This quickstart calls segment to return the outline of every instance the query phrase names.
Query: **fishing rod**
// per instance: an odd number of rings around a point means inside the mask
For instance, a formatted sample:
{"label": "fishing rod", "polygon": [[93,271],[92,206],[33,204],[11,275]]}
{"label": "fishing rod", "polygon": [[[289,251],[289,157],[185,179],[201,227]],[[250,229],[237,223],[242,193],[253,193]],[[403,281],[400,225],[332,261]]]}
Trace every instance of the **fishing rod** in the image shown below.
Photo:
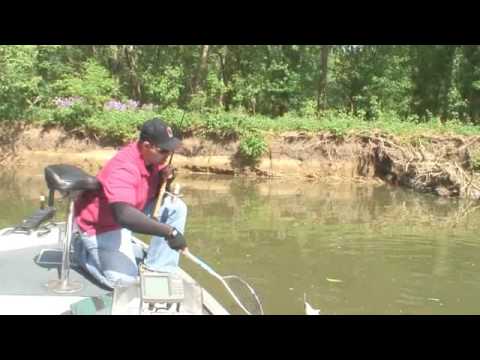
{"label": "fishing rod", "polygon": [[[157,219],[160,215],[160,209],[162,205],[164,195],[166,190],[167,180],[163,181],[161,186],[159,192],[154,210],[152,213],[152,217]],[[183,123],[184,116],[186,111],[184,109],[183,113],[179,127],[181,130],[181,126]],[[172,162],[174,154],[174,152],[172,152],[168,164],[168,166],[170,166]]]}
{"label": "fishing rod", "polygon": [[[264,314],[262,305],[254,290],[246,281],[235,275],[221,276],[216,272],[202,260],[192,254],[187,247],[180,252],[220,281],[224,286],[235,301],[241,308],[245,312],[249,315]],[[158,218],[160,215],[160,209],[162,205],[163,197],[165,193],[167,181],[164,181],[161,185],[155,208],[152,214],[153,218]],[[239,299],[231,287],[235,287],[237,291],[243,293],[244,300],[249,299],[247,307]],[[174,153],[172,153],[167,166],[170,166],[172,162]],[[185,109],[179,126],[181,129],[185,113]]]}
{"label": "fishing rod", "polygon": [[[235,275],[226,275],[224,276],[220,275],[202,260],[192,254],[187,247],[180,252],[189,259],[197,264],[221,282],[235,301],[241,308],[246,313],[249,315],[264,315],[262,304],[254,290],[246,281]],[[242,293],[244,302],[242,303],[231,287],[235,287],[237,291]]]}

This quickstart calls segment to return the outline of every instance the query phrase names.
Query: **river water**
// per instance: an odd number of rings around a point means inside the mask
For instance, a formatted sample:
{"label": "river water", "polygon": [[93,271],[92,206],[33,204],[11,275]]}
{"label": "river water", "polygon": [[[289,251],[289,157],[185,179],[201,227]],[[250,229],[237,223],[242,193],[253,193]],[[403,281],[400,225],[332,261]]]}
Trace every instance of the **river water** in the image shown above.
{"label": "river water", "polygon": [[[313,183],[276,180],[264,181],[227,177],[200,175],[180,177],[177,182],[182,184],[184,199],[189,207],[186,235],[192,253],[199,255],[221,274],[237,274],[253,285],[262,301],[266,314],[304,314],[304,294],[309,303],[324,314],[480,314],[480,251],[478,235],[480,224],[480,204],[456,199],[443,199],[377,183],[371,184],[341,181],[333,179]],[[41,174],[19,177],[12,174],[0,175],[1,190],[0,227],[16,224],[38,206],[38,194],[47,192]],[[241,313],[218,282],[188,260],[182,260],[181,265],[233,313]]]}

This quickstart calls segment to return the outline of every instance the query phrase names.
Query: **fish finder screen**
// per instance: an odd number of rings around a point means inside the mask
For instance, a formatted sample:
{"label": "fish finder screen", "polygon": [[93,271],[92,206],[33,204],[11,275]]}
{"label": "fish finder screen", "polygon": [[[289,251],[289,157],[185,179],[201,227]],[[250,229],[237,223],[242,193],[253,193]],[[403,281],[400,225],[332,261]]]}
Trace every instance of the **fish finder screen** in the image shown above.
{"label": "fish finder screen", "polygon": [[170,297],[169,288],[169,283],[168,278],[164,277],[146,277],[144,280],[144,297],[150,299],[164,299]]}

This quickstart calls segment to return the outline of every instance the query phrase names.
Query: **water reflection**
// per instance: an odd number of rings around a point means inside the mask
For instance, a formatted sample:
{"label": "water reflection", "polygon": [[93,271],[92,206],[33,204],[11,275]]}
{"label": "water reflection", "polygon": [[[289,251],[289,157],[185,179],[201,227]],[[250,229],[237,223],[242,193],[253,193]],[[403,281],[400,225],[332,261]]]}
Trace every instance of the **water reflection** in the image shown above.
{"label": "water reflection", "polygon": [[[214,176],[184,176],[176,181],[184,185],[184,197],[189,206],[189,218],[186,234],[191,250],[209,262],[218,272],[239,274],[253,284],[263,301],[266,314],[303,314],[303,294],[306,293],[310,303],[327,314],[479,314],[476,298],[480,295],[480,277],[477,269],[480,265],[480,255],[476,233],[480,224],[478,204],[464,200],[444,199],[378,184],[371,185],[342,182],[307,183],[282,181],[260,181]],[[0,211],[2,227],[17,222],[37,206],[38,195],[44,191],[41,174],[24,180],[11,175],[0,177],[2,184],[1,200],[5,205]],[[193,264],[183,261],[182,265],[233,311],[237,313],[237,308],[217,282]]]}
{"label": "water reflection", "polygon": [[[465,251],[465,247],[478,248],[475,232],[478,225],[478,209],[467,214],[466,209],[472,209],[472,204],[461,200],[443,199],[385,186],[369,186],[349,183],[329,184],[303,184],[276,182],[256,182],[237,179],[230,181],[230,191],[212,191],[208,193],[194,185],[184,191],[193,202],[211,198],[209,206],[193,210],[189,230],[193,242],[196,236],[207,238],[198,250],[223,271],[236,272],[256,280],[256,284],[266,301],[266,309],[272,313],[301,313],[303,292],[307,293],[312,302],[326,313],[405,314],[478,313],[477,306],[470,293],[479,293],[477,273],[470,268],[463,268],[463,263],[474,264],[480,257],[474,252]],[[449,281],[457,276],[460,270],[465,277],[460,283]],[[210,180],[218,186],[221,182],[215,178]],[[342,282],[330,282],[326,279],[340,279]]]}

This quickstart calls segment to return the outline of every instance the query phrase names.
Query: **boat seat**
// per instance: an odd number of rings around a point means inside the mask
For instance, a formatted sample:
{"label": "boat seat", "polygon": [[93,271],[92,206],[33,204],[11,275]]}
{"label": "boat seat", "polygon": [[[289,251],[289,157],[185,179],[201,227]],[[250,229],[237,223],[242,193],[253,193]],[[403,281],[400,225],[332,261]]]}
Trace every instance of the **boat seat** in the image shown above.
{"label": "boat seat", "polygon": [[97,190],[101,187],[99,181],[93,176],[74,166],[65,164],[49,165],[45,169],[45,178],[49,189],[64,192],[91,190]]}
{"label": "boat seat", "polygon": [[[74,204],[79,195],[84,191],[94,191],[100,189],[100,183],[95,177],[88,174],[84,171],[74,166],[65,164],[48,165],[44,170],[46,183],[49,190],[49,194],[48,207],[54,207],[54,194],[56,190],[69,199],[69,205],[67,213],[67,218],[64,236],[61,267],[60,278],[49,281],[47,285],[48,289],[56,293],[64,294],[78,292],[83,288],[83,284],[78,281],[69,281],[70,259],[70,255],[74,224]],[[61,232],[59,232],[59,241],[61,238]]]}

